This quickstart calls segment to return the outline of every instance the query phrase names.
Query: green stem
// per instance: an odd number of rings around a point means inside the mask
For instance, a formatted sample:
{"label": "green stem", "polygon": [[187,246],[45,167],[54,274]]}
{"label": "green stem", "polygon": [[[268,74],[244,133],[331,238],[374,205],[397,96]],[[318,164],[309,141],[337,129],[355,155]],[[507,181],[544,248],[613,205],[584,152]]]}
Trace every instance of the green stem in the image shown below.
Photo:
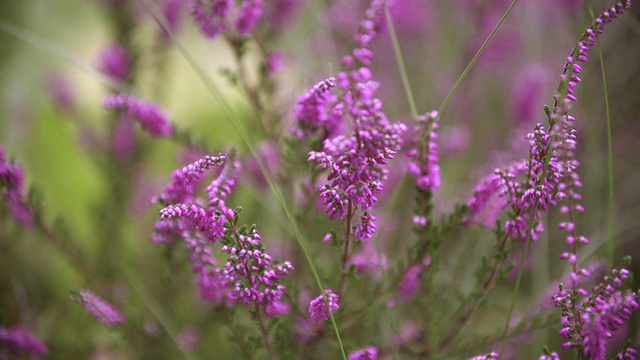
{"label": "green stem", "polygon": [[[611,116],[609,96],[608,85],[605,65],[601,47],[599,37],[596,37],[596,44],[598,51],[603,82],[604,99],[606,112],[607,134],[608,175],[608,221],[607,252],[607,257],[610,264],[614,264],[615,254],[615,221],[614,186],[614,175],[613,156],[612,137]],[[593,21],[595,21],[595,16],[590,2],[588,3]]]}
{"label": "green stem", "polygon": [[385,8],[385,13],[387,22],[389,27],[390,35],[391,40],[394,48],[394,52],[404,89],[411,112],[412,117],[416,122],[418,118],[418,114],[416,106],[415,101],[409,82],[406,69],[398,40],[396,34],[392,18],[389,9],[388,4]]}
{"label": "green stem", "polygon": [[[505,326],[503,331],[502,338],[502,343],[500,352],[499,359],[502,359],[506,346],[507,342],[509,338],[508,335],[510,327],[511,320],[518,294],[521,282],[523,275],[528,252],[530,244],[532,240],[528,238],[526,241],[525,247],[522,254],[517,278],[514,290],[514,294],[507,314],[507,318]],[[535,217],[532,216],[529,228],[529,232],[532,230]],[[533,214],[537,211],[537,203]]]}
{"label": "green stem", "polygon": [[493,38],[499,29],[508,17],[515,6],[519,0],[514,0],[510,6],[484,42],[480,48],[476,53],[471,61],[460,76],[452,89],[449,93],[440,107],[438,111],[440,115],[444,112],[450,101],[457,90],[470,71]]}

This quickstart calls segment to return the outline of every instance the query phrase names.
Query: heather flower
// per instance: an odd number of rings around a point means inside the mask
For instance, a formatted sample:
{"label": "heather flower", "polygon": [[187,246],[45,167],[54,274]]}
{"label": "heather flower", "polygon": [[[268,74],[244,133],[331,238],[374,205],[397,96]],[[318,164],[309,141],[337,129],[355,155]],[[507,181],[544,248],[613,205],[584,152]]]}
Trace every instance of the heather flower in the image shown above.
{"label": "heather flower", "polygon": [[296,125],[292,130],[299,140],[316,136],[321,135],[329,136],[333,134],[338,124],[332,123],[333,118],[327,113],[328,107],[328,103],[331,98],[330,90],[335,87],[335,78],[331,77],[318,83],[307,93],[298,99],[294,114]]}
{"label": "heather flower", "polygon": [[125,115],[120,117],[113,133],[112,145],[114,154],[120,161],[125,161],[131,158],[135,149],[136,140],[135,133],[135,124],[129,115]]}
{"label": "heather flower", "polygon": [[138,121],[143,128],[151,134],[157,137],[168,137],[172,135],[174,130],[169,121],[168,116],[155,102],[148,103],[133,96],[129,96],[125,94],[111,95],[104,98],[102,102],[102,106],[109,109],[123,110],[134,119]]}
{"label": "heather flower", "polygon": [[303,0],[269,0],[264,9],[264,20],[266,25],[271,29],[275,31],[280,31],[286,27],[290,23]]}
{"label": "heather flower", "polygon": [[566,241],[572,248],[572,253],[563,253],[560,259],[567,259],[573,269],[572,278],[572,290],[576,292],[579,275],[585,277],[589,276],[588,271],[578,268],[577,244],[588,244],[589,240],[584,236],[577,233],[574,222],[576,212],[584,212],[584,208],[580,203],[582,196],[577,190],[583,186],[577,170],[581,164],[575,159],[575,150],[577,146],[577,131],[575,127],[576,118],[568,114],[572,103],[578,100],[574,93],[578,84],[582,81],[579,75],[582,71],[582,67],[578,63],[584,63],[588,61],[588,50],[596,44],[596,37],[604,32],[605,24],[616,18],[631,6],[630,0],[616,2],[611,8],[603,12],[583,34],[577,45],[572,50],[565,64],[561,77],[560,90],[555,96],[555,101],[553,109],[549,117],[551,130],[550,135],[556,138],[552,151],[552,158],[556,160],[555,165],[559,177],[557,187],[559,196],[566,200],[567,205],[561,207],[561,213],[568,214],[569,219],[560,223],[559,228],[567,232]]}
{"label": "heather flower", "polygon": [[[164,0],[159,5],[162,13],[166,21],[166,25],[167,25],[171,33],[175,34],[181,30],[182,24],[182,0]],[[171,40],[169,34],[165,29],[161,28],[161,34],[164,40],[167,41]]]}
{"label": "heather flower", "polygon": [[230,13],[233,1],[229,0],[190,0],[187,4],[189,10],[194,20],[199,27],[200,31],[206,36],[211,39],[215,38],[218,34],[227,29],[227,24],[224,20]]}
{"label": "heather flower", "polygon": [[183,203],[193,201],[195,190],[195,186],[205,171],[214,166],[220,166],[225,162],[226,158],[223,154],[219,154],[216,156],[206,156],[193,163],[173,172],[171,176],[171,184],[169,184],[161,195],[155,199],[163,204],[178,203]]}
{"label": "heather flower", "polygon": [[20,357],[24,355],[38,358],[48,356],[49,354],[49,350],[47,346],[39,340],[37,336],[30,331],[23,327],[19,327],[12,329],[0,327],[0,357],[4,358],[4,356],[13,356]]}
{"label": "heather flower", "polygon": [[[277,143],[272,141],[259,143],[256,147],[256,151],[269,174],[275,175],[279,173],[281,168],[281,159]],[[268,188],[268,183],[265,176],[254,157],[248,157],[246,163],[246,168],[252,179],[260,188]]]}
{"label": "heather flower", "polygon": [[555,352],[553,352],[549,355],[543,355],[538,358],[538,360],[560,360],[560,356]]}
{"label": "heather flower", "polygon": [[383,271],[386,271],[388,267],[388,260],[386,255],[379,253],[376,248],[374,242],[365,242],[350,258],[348,264],[349,266],[353,265],[357,274],[361,275],[366,274],[370,275],[377,279],[381,278]]}
{"label": "heather flower", "polygon": [[266,69],[268,74],[273,75],[278,73],[283,70],[285,65],[284,63],[283,56],[281,52],[276,50],[269,53],[267,58]]}
{"label": "heather flower", "polygon": [[436,193],[441,185],[438,146],[436,142],[438,135],[436,132],[439,126],[438,122],[439,116],[437,111],[433,111],[424,116],[420,116],[418,120],[420,125],[415,129],[417,147],[409,151],[408,156],[413,159],[408,166],[408,173],[417,178],[417,185],[421,190]]}
{"label": "heather flower", "polygon": [[57,75],[52,75],[47,78],[45,84],[45,89],[48,96],[54,105],[61,111],[72,112],[76,106],[76,95],[75,90],[66,77],[56,74]]}
{"label": "heather flower", "polygon": [[331,310],[327,309],[327,304],[323,295],[321,295],[311,301],[309,307],[309,313],[311,318],[319,322],[324,322],[330,318],[330,312],[335,313],[340,307],[338,303],[339,299],[339,295],[335,294],[331,289],[325,289],[325,295],[330,309]]}
{"label": "heather flower", "polygon": [[127,51],[121,44],[113,44],[103,49],[99,55],[98,60],[98,69],[108,76],[115,80],[124,81],[128,78],[131,70],[130,59]]}
{"label": "heather flower", "polygon": [[184,351],[188,353],[194,352],[196,348],[201,341],[201,334],[199,330],[193,326],[187,326],[181,330],[178,340],[180,348]]}
{"label": "heather flower", "polygon": [[120,324],[124,324],[126,320],[125,316],[117,309],[90,291],[88,290],[80,290],[79,293],[72,294],[72,299],[78,303],[92,316],[102,324],[107,327],[113,327]]}
{"label": "heather flower", "polygon": [[32,228],[34,219],[34,211],[27,201],[24,188],[24,175],[22,167],[18,164],[10,163],[6,160],[4,149],[0,145],[0,191],[9,208],[9,210],[14,219],[25,228]]}
{"label": "heather flower", "polygon": [[[377,37],[376,23],[381,20],[386,2],[375,0],[367,11],[365,20],[361,22],[359,32],[355,37],[356,47],[351,54],[342,58],[342,65],[345,70],[332,79],[317,85],[309,93],[299,100],[296,115],[298,129],[294,131],[301,139],[309,135],[304,131],[311,130],[311,136],[318,135],[325,136],[322,151],[310,151],[308,161],[316,163],[323,170],[329,170],[327,177],[329,183],[321,187],[320,194],[326,212],[332,220],[343,219],[348,216],[351,221],[358,210],[364,212],[372,210],[382,190],[382,183],[387,177],[388,170],[384,168],[399,149],[402,141],[400,136],[407,128],[402,124],[391,124],[382,110],[382,102],[374,96],[379,84],[373,80],[369,67],[374,52],[370,49],[372,41]],[[373,219],[365,214],[359,218],[358,235],[367,239],[375,229],[371,227]],[[335,124],[344,123],[348,119],[353,119],[353,132],[349,134],[331,134],[339,127]],[[335,82],[339,91],[344,92],[338,97],[329,97],[328,92]]]}
{"label": "heather flower", "polygon": [[187,5],[191,15],[202,33],[208,38],[213,39],[218,35],[234,28],[236,34],[242,37],[248,37],[255,29],[262,15],[263,0],[243,0],[237,7],[232,0],[189,0]]}
{"label": "heather flower", "polygon": [[[261,242],[262,238],[255,227],[236,227],[238,213],[226,207],[225,201],[237,183],[241,164],[237,161],[228,161],[219,174],[207,187],[205,192],[209,200],[207,204],[203,199],[195,196],[195,185],[205,171],[211,167],[221,165],[227,159],[223,156],[213,157],[205,157],[173,173],[172,182],[158,198],[166,206],[160,210],[161,217],[155,228],[153,239],[155,243],[173,244],[173,239],[182,238],[190,255],[193,271],[197,275],[196,282],[202,299],[213,303],[231,305],[239,303],[264,309],[268,316],[284,315],[288,310],[288,306],[281,301],[286,288],[279,282],[294,268],[290,262],[278,263],[273,262],[271,256],[265,252]],[[221,252],[229,255],[223,267],[218,266],[211,245],[223,242]]]}
{"label": "heather flower", "polygon": [[476,356],[469,359],[470,360],[489,360],[498,359],[500,355],[499,354],[495,352],[491,352],[491,353],[484,355]]}
{"label": "heather flower", "polygon": [[376,360],[378,357],[378,349],[372,346],[353,352],[348,355],[348,360]]}
{"label": "heather flower", "polygon": [[605,276],[604,281],[595,287],[590,295],[581,301],[577,299],[578,294],[569,289],[565,289],[561,284],[560,290],[553,298],[556,306],[562,308],[562,328],[559,333],[565,342],[562,346],[563,349],[576,348],[591,359],[600,360],[606,357],[607,339],[612,337],[612,333],[629,320],[631,315],[640,308],[639,295],[629,290],[624,291],[620,290],[624,282],[629,276],[629,271],[623,268],[613,270],[610,276]]}
{"label": "heather flower", "polygon": [[263,0],[244,0],[241,4],[238,10],[238,14],[234,22],[235,28],[237,32],[240,36],[246,37],[250,35],[254,30],[262,14]]}

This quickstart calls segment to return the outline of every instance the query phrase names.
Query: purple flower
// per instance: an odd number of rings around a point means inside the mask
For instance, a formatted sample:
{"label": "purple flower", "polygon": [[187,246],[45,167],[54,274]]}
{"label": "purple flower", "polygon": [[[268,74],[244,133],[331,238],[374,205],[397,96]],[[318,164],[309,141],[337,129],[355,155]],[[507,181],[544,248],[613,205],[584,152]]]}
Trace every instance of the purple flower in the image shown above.
{"label": "purple flower", "polygon": [[161,110],[156,102],[148,103],[135,97],[123,94],[111,95],[104,98],[102,102],[102,106],[109,109],[124,110],[131,117],[139,122],[141,126],[151,134],[157,137],[168,137],[172,135],[174,130],[169,121],[168,116],[162,109]]}
{"label": "purple flower", "polygon": [[327,321],[330,317],[330,312],[335,313],[340,307],[338,303],[339,299],[339,295],[335,294],[331,289],[325,289],[325,295],[328,301],[330,310],[328,309],[323,295],[321,295],[311,301],[309,307],[309,313],[311,318],[319,322]]}
{"label": "purple flower", "polygon": [[348,360],[376,360],[378,357],[378,349],[372,346],[369,346],[369,347],[359,350],[353,352],[348,355]]}
{"label": "purple flower", "polygon": [[499,354],[495,352],[491,352],[491,353],[484,355],[476,356],[469,359],[470,360],[491,360],[498,359],[500,355]]}
{"label": "purple flower", "polygon": [[8,205],[10,213],[17,222],[26,228],[32,228],[34,219],[34,212],[27,200],[24,188],[24,175],[22,167],[18,164],[10,163],[6,160],[4,149],[0,145],[0,192]]}
{"label": "purple flower", "polygon": [[213,39],[218,35],[231,29],[235,30],[236,34],[242,37],[248,37],[255,29],[262,15],[263,0],[243,0],[237,7],[232,0],[189,0],[188,4],[188,8],[194,20],[199,27],[200,31],[208,38]]}
{"label": "purple flower", "polygon": [[49,354],[49,350],[47,346],[39,340],[35,334],[23,327],[19,327],[12,329],[0,327],[0,356],[5,356],[13,355],[17,357],[20,357],[24,355],[31,356],[38,358],[48,356]]}
{"label": "purple flower", "polygon": [[556,352],[552,352],[549,356],[545,355],[540,356],[538,359],[539,360],[560,360],[560,356]]}
{"label": "purple flower", "polygon": [[187,5],[191,15],[202,33],[209,38],[213,39],[220,33],[227,29],[228,25],[224,20],[230,13],[233,1],[229,0],[189,0]]}
{"label": "purple flower", "polygon": [[264,10],[264,15],[265,23],[267,26],[275,31],[280,31],[286,27],[291,21],[303,1],[301,0],[268,0]]}
{"label": "purple flower", "polygon": [[292,133],[296,134],[299,140],[321,135],[325,136],[329,136],[333,134],[338,124],[333,122],[334,118],[327,113],[328,109],[328,103],[332,98],[330,92],[336,85],[335,78],[330,77],[314,85],[312,89],[304,95],[298,98],[294,114],[296,122],[296,126],[292,128]]}
{"label": "purple flower", "polygon": [[117,309],[90,291],[88,290],[80,290],[79,293],[72,295],[72,299],[77,302],[92,316],[102,324],[107,327],[113,327],[120,324],[124,324],[126,320],[125,316]]}
{"label": "purple flower", "polygon": [[[372,210],[376,204],[388,171],[385,167],[399,149],[402,142],[401,135],[407,128],[402,124],[391,124],[382,109],[382,102],[374,96],[380,84],[372,80],[372,75],[369,67],[373,54],[371,43],[377,36],[378,30],[376,24],[382,20],[386,2],[375,0],[366,12],[366,17],[360,24],[359,32],[355,37],[356,47],[350,55],[343,58],[342,65],[345,70],[336,76],[318,84],[306,95],[298,100],[298,105],[296,109],[297,129],[293,130],[300,139],[310,136],[320,136],[324,138],[322,151],[309,151],[308,161],[316,163],[323,170],[328,170],[327,180],[329,183],[320,188],[320,197],[330,218],[335,220]],[[370,223],[371,218],[361,215],[360,224],[356,225],[358,235],[365,239],[371,236],[374,230]],[[340,134],[335,130],[348,120],[354,121],[350,127],[353,131],[347,134]],[[340,95],[336,96],[328,94],[334,83]]]}
{"label": "purple flower", "polygon": [[562,308],[562,327],[559,334],[565,342],[562,347],[563,349],[578,348],[591,359],[597,360],[606,359],[607,339],[612,338],[612,333],[619,329],[630,317],[635,312],[640,308],[639,294],[628,290],[624,291],[620,290],[624,282],[629,276],[629,270],[623,269],[613,269],[610,276],[605,276],[603,282],[595,287],[590,295],[579,302],[578,295],[582,295],[560,285],[560,290],[553,297],[556,306]]}
{"label": "purple flower", "polygon": [[237,32],[240,36],[246,37],[250,35],[255,29],[262,14],[263,0],[244,0],[240,6],[238,10],[238,14],[234,21],[235,28]]}
{"label": "purple flower", "polygon": [[[182,24],[182,0],[165,0],[160,4],[160,8],[164,16],[170,31],[175,34],[181,30]],[[169,33],[163,29],[161,29],[161,35],[165,41],[169,41],[170,39]]]}
{"label": "purple flower", "polygon": [[426,115],[418,118],[419,124],[415,132],[417,147],[409,151],[408,156],[414,159],[408,165],[408,173],[417,178],[417,185],[421,190],[428,191],[434,194],[437,192],[441,184],[438,148],[436,141],[438,137],[436,130],[439,126],[438,122],[439,118],[438,112],[434,110]]}
{"label": "purple flower", "polygon": [[112,142],[113,152],[119,160],[125,162],[132,156],[135,149],[136,140],[135,133],[135,124],[129,115],[126,114],[121,116],[115,129]]}
{"label": "purple flower", "polygon": [[130,59],[127,51],[121,44],[113,44],[103,49],[99,55],[98,60],[98,69],[109,77],[119,81],[125,81],[128,77],[130,73]]}
{"label": "purple flower", "polygon": [[165,204],[190,202],[194,200],[195,186],[205,171],[212,167],[223,165],[226,159],[225,155],[219,154],[216,156],[206,156],[180,169],[173,172],[171,176],[171,182],[166,188],[164,192],[155,199]]}
{"label": "purple flower", "polygon": [[74,87],[70,84],[69,79],[61,75],[57,74],[56,75],[52,75],[47,78],[45,84],[45,89],[48,96],[57,108],[62,111],[72,112],[76,106],[76,95]]}
{"label": "purple flower", "polygon": [[[156,243],[173,244],[174,239],[183,239],[190,254],[190,258],[201,298],[206,301],[231,306],[237,302],[263,309],[268,317],[286,314],[288,306],[282,302],[286,287],[279,282],[294,269],[290,262],[277,263],[266,253],[262,244],[262,239],[255,226],[236,227],[238,213],[226,207],[225,201],[237,183],[241,166],[239,161],[228,161],[217,176],[205,190],[209,202],[195,195],[195,184],[209,167],[221,165],[227,159],[223,156],[214,157],[206,156],[196,162],[172,173],[172,182],[158,198],[166,206],[160,210],[161,218],[156,224],[152,240]],[[225,245],[219,250],[229,255],[223,267],[218,266],[211,245],[221,242]]]}

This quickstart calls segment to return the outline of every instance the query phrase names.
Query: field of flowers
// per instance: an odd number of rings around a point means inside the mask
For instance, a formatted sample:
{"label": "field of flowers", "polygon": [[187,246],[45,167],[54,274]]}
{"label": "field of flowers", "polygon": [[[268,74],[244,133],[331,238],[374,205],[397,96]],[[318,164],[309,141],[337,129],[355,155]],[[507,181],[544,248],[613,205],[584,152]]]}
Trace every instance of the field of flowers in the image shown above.
{"label": "field of flowers", "polygon": [[10,0],[0,4],[0,178],[0,359],[26,358],[97,359],[541,359],[635,359],[640,340],[640,281],[633,276],[640,270],[640,188],[640,7],[629,0],[455,0],[63,0],[56,2]]}

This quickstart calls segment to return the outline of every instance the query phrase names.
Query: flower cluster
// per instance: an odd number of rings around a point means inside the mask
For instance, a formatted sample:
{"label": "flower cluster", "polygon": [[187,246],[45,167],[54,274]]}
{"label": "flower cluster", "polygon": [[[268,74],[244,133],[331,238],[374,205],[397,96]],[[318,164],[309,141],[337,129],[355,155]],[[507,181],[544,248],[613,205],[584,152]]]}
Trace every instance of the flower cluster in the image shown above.
{"label": "flower cluster", "polygon": [[622,284],[629,276],[629,271],[623,268],[612,270],[611,276],[605,276],[604,281],[594,288],[590,296],[578,303],[577,294],[561,285],[560,290],[553,298],[556,306],[562,308],[562,328],[559,333],[564,340],[563,349],[576,348],[589,358],[597,360],[605,359],[606,354],[607,340],[624,322],[629,320],[631,315],[640,308],[639,295],[629,290],[621,291]]}
{"label": "flower cluster", "polygon": [[340,124],[339,112],[336,116],[332,116],[327,112],[329,106],[336,101],[336,96],[331,94],[331,89],[336,87],[335,78],[331,77],[318,83],[304,95],[297,99],[297,105],[295,109],[294,116],[296,123],[292,130],[299,140],[320,136],[323,138],[333,136],[336,132],[337,128]]}
{"label": "flower cluster", "polygon": [[262,15],[263,9],[263,0],[243,0],[239,6],[235,5],[233,0],[189,0],[187,5],[190,13],[202,33],[207,37],[211,39],[226,31],[233,30],[242,37],[247,37],[254,31]]}
{"label": "flower cluster", "polygon": [[[400,136],[407,128],[402,124],[391,124],[382,110],[382,102],[374,96],[379,84],[373,79],[369,68],[373,54],[371,47],[372,41],[376,38],[386,1],[373,1],[366,13],[366,19],[361,22],[359,32],[355,37],[356,47],[351,54],[342,58],[342,66],[346,69],[334,78],[341,95],[328,98],[327,91],[333,86],[333,79],[320,83],[309,93],[299,100],[299,104],[296,114],[303,123],[297,127],[304,130],[310,126],[324,127],[326,133],[348,119],[353,119],[353,132],[349,134],[336,134],[324,140],[322,151],[311,151],[307,160],[321,166],[321,170],[330,170],[327,179],[330,182],[320,189],[320,196],[332,221],[349,217],[350,222],[358,210],[365,212],[373,209],[388,173],[384,167],[399,149],[401,144]],[[361,218],[355,234],[362,240],[368,239],[374,231],[374,216],[368,217],[366,213]],[[327,98],[331,101],[325,105]]]}
{"label": "flower cluster", "polygon": [[408,152],[408,156],[413,159],[408,166],[408,173],[417,178],[417,186],[422,190],[436,193],[441,185],[438,147],[436,141],[438,138],[437,130],[439,126],[438,122],[439,118],[438,111],[435,110],[418,118],[419,125],[415,129],[417,147]]}
{"label": "flower cluster", "polygon": [[82,306],[88,313],[106,327],[113,327],[120,324],[124,324],[126,320],[125,316],[117,309],[99,297],[89,290],[80,290],[79,293],[72,294],[72,299]]}
{"label": "flower cluster", "polygon": [[[262,245],[260,235],[255,227],[237,226],[238,212],[227,208],[225,201],[237,183],[240,169],[240,161],[227,161],[225,156],[220,155],[216,157],[207,156],[173,173],[172,182],[157,199],[166,206],[160,210],[161,217],[155,228],[153,242],[172,244],[175,238],[183,238],[190,255],[193,270],[197,275],[196,282],[202,299],[219,304],[232,305],[239,302],[248,306],[253,305],[263,309],[270,316],[281,315],[288,311],[287,305],[282,303],[285,287],[279,283],[294,268],[290,262],[274,263]],[[220,173],[206,188],[208,203],[194,194],[197,183],[204,171],[211,167],[223,165],[225,163]],[[222,243],[221,252],[228,254],[228,259],[223,266],[219,268],[210,245]]]}
{"label": "flower cluster", "polygon": [[538,358],[538,360],[560,360],[560,357],[558,353],[554,352],[550,353],[552,354],[547,355],[543,355]]}
{"label": "flower cluster", "polygon": [[[323,322],[329,319],[331,314],[336,312],[340,307],[338,303],[340,296],[336,294],[330,289],[325,289],[325,295],[318,296],[310,302],[309,309],[309,313],[311,318],[319,322]],[[325,301],[325,296],[329,305],[329,309],[327,308],[327,304]]]}
{"label": "flower cluster", "polygon": [[372,346],[365,348],[354,352],[349,354],[348,356],[348,360],[376,360],[378,357],[378,349]]}
{"label": "flower cluster", "polygon": [[124,81],[128,78],[131,71],[131,61],[127,51],[121,44],[113,44],[103,49],[99,55],[97,65],[99,70],[111,78],[118,81]]}
{"label": "flower cluster", "polygon": [[[550,115],[550,120],[552,128],[551,135],[557,138],[553,148],[553,157],[557,159],[557,170],[562,176],[562,180],[558,185],[558,190],[566,199],[567,205],[561,207],[561,212],[568,215],[569,219],[559,224],[559,228],[567,232],[566,241],[572,248],[572,253],[562,253],[561,258],[567,260],[573,268],[572,280],[573,284],[572,289],[576,291],[578,276],[589,276],[585,269],[579,269],[577,265],[578,261],[577,244],[588,244],[589,240],[584,236],[578,234],[575,228],[575,212],[584,212],[584,207],[579,203],[582,198],[581,194],[576,190],[583,185],[577,170],[580,164],[575,158],[576,140],[575,118],[568,114],[572,103],[576,101],[575,90],[581,79],[579,75],[582,71],[582,67],[577,62],[583,63],[588,61],[588,50],[596,44],[596,37],[603,33],[605,24],[616,18],[631,6],[630,0],[619,1],[613,6],[601,14],[583,34],[578,44],[572,51],[565,64],[561,78],[560,92],[556,96],[553,111]],[[578,291],[586,293],[583,289]]]}
{"label": "flower cluster", "polygon": [[498,359],[500,355],[499,354],[495,352],[491,352],[491,353],[484,355],[476,356],[469,359],[470,360],[493,360]]}
{"label": "flower cluster", "polygon": [[148,103],[133,96],[122,94],[106,96],[102,102],[102,106],[109,109],[122,110],[130,117],[138,121],[143,128],[151,134],[157,137],[168,137],[172,135],[174,130],[168,119],[168,115],[155,103]]}
{"label": "flower cluster", "polygon": [[3,193],[3,197],[9,207],[10,212],[16,221],[24,227],[28,228],[32,227],[34,218],[33,210],[26,200],[24,185],[24,175],[22,167],[18,164],[8,162],[5,155],[4,149],[0,146],[0,193]]}
{"label": "flower cluster", "polygon": [[17,359],[23,355],[35,357],[37,358],[49,355],[49,350],[47,346],[39,340],[35,334],[25,328],[21,327],[11,329],[0,327],[0,357],[4,359],[4,356],[16,356]]}

